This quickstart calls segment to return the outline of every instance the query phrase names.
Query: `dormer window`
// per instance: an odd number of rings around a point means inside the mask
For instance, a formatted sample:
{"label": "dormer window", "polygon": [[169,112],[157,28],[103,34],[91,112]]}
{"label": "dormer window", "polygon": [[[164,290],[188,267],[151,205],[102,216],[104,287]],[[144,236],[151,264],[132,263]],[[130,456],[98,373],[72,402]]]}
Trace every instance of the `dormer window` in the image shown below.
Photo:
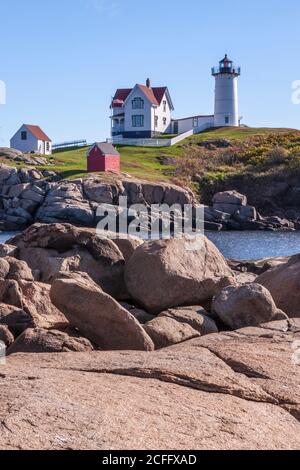
{"label": "dormer window", "polygon": [[144,100],[141,98],[136,98],[132,100],[132,109],[144,109]]}

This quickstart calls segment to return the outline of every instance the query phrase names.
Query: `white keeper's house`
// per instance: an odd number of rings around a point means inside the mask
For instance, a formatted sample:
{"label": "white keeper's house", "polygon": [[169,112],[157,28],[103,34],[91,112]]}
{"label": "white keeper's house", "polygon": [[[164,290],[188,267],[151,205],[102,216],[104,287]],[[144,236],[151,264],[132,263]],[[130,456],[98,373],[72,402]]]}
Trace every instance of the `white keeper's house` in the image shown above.
{"label": "white keeper's house", "polygon": [[20,128],[10,140],[10,147],[17,150],[21,151],[25,153],[34,153],[42,155],[52,155],[52,141],[42,129],[38,125],[33,125],[23,124]]}
{"label": "white keeper's house", "polygon": [[236,67],[226,54],[217,67],[212,68],[212,74],[215,79],[215,103],[214,114],[208,115],[199,114],[179,119],[172,118],[174,108],[171,96],[167,86],[159,87],[152,87],[148,78],[145,85],[137,84],[132,88],[117,89],[111,103],[111,134],[113,143],[124,143],[129,142],[134,145],[134,139],[138,144],[143,139],[157,139],[164,134],[170,134],[178,136],[173,142],[176,143],[189,135],[200,132],[212,127],[239,126],[240,120],[238,102],[238,78],[240,74],[240,67]]}

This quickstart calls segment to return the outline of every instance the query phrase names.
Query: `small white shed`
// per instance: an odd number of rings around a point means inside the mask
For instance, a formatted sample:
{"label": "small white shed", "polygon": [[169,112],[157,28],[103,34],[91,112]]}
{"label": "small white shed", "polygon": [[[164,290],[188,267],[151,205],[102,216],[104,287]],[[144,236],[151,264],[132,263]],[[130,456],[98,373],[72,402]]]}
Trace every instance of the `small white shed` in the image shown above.
{"label": "small white shed", "polygon": [[44,132],[39,126],[35,125],[31,125],[23,124],[21,127],[11,139],[10,144],[11,148],[21,151],[25,153],[35,153],[43,155],[52,155],[52,141]]}

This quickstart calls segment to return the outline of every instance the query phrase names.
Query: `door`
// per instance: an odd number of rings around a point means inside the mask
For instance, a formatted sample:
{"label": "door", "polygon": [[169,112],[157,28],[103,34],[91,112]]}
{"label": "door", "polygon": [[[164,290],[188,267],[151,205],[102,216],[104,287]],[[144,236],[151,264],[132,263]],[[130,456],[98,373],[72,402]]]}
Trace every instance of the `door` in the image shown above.
{"label": "door", "polygon": [[174,121],[173,126],[173,132],[174,134],[178,134],[179,127],[178,125],[178,121]]}

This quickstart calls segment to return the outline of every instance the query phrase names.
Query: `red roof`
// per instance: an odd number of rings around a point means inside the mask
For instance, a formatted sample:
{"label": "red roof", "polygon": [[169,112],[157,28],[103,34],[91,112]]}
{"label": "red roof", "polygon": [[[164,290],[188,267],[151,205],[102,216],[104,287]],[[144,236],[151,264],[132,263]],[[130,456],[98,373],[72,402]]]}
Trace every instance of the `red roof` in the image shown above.
{"label": "red roof", "polygon": [[33,125],[26,125],[25,123],[25,126],[30,133],[39,140],[44,141],[52,142],[50,138],[45,134],[39,126]]}
{"label": "red roof", "polygon": [[[165,94],[167,90],[167,87],[157,87],[149,88],[144,85],[137,85],[141,90],[147,97],[151,103],[156,105],[160,105]],[[113,99],[112,108],[122,107],[127,98],[133,89],[118,89]]]}

